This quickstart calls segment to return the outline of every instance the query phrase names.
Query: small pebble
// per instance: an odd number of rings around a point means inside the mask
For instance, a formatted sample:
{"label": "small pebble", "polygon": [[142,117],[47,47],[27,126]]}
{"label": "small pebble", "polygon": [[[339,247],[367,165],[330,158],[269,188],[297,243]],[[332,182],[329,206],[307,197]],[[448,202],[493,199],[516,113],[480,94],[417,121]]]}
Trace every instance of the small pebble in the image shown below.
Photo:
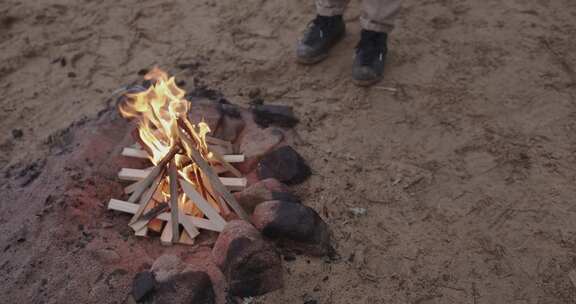
{"label": "small pebble", "polygon": [[18,139],[22,137],[23,135],[23,131],[20,129],[14,129],[13,128],[12,133],[13,138]]}
{"label": "small pebble", "polygon": [[351,207],[353,208],[349,208],[350,213],[355,216],[363,216],[367,214],[367,210],[365,208],[355,207]]}

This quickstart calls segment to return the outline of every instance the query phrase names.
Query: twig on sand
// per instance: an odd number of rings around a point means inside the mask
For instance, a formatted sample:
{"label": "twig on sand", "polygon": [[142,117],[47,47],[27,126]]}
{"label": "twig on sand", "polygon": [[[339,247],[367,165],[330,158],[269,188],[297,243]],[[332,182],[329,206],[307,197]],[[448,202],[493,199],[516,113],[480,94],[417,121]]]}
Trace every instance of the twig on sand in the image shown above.
{"label": "twig on sand", "polygon": [[382,90],[391,92],[395,93],[398,92],[398,89],[394,87],[375,86],[374,88],[380,90]]}

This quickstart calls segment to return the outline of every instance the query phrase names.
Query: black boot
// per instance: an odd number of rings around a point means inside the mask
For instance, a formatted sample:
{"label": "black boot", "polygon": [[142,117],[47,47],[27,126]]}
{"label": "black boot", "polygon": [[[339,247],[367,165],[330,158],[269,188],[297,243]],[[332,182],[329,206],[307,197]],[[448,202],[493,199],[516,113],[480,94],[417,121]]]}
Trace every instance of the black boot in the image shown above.
{"label": "black boot", "polygon": [[327,57],[329,51],[336,43],[342,39],[345,33],[345,25],[341,15],[336,16],[317,16],[310,24],[301,41],[298,42],[297,51],[297,56],[298,62],[305,64],[313,64],[319,62]]}
{"label": "black boot", "polygon": [[385,33],[363,30],[362,29],[360,42],[357,44],[353,67],[352,76],[355,83],[361,86],[368,86],[374,84],[382,77],[387,53],[387,34]]}

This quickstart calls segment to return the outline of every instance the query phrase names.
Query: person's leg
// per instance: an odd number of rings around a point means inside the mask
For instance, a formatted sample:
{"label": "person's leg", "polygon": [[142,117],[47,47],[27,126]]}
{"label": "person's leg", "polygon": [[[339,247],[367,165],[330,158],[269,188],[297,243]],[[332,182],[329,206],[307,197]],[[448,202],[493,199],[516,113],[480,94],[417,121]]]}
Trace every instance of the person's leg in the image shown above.
{"label": "person's leg", "polygon": [[401,0],[363,0],[363,10],[360,21],[362,27],[361,38],[357,46],[356,51],[352,74],[354,81],[360,85],[370,85],[376,82],[382,77],[387,53],[387,42],[388,34],[394,27],[394,22],[400,9],[400,4]]}
{"label": "person's leg", "polygon": [[309,25],[302,38],[298,43],[296,53],[298,62],[305,64],[313,64],[319,62],[327,57],[329,51],[336,43],[342,39],[345,33],[345,25],[342,16],[349,0],[316,0],[317,16]]}
{"label": "person's leg", "polygon": [[343,15],[349,0],[315,0],[317,15],[324,16],[332,16]]}
{"label": "person's leg", "polygon": [[401,0],[362,0],[362,14],[360,18],[360,22],[363,29],[369,31],[389,33],[394,27],[395,20],[400,10],[400,6]]}

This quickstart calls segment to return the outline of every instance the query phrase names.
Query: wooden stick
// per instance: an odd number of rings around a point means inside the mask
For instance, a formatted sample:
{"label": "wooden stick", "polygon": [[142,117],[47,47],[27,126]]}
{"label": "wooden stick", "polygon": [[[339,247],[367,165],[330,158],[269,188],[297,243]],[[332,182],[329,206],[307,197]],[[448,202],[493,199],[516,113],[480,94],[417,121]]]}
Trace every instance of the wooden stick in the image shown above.
{"label": "wooden stick", "polygon": [[179,208],[178,210],[178,217],[180,224],[184,227],[184,231],[186,231],[191,238],[194,238],[200,234],[200,233],[196,227],[200,228],[200,226],[198,226],[194,223],[193,219],[197,217],[187,217]]}
{"label": "wooden stick", "polygon": [[232,154],[230,155],[224,155],[222,156],[222,160],[229,163],[240,163],[245,161],[245,155],[241,154]]}
{"label": "wooden stick", "polygon": [[[119,178],[125,180],[130,180],[132,181],[145,179],[149,171],[150,170],[144,169],[140,169],[122,168],[119,174]],[[223,185],[228,187],[232,190],[241,190],[245,188],[247,183],[245,178],[231,177],[218,177],[220,181]],[[135,191],[135,189],[142,184],[137,183],[127,186],[124,191]]]}
{"label": "wooden stick", "polygon": [[178,218],[178,213],[179,208],[178,203],[178,180],[177,182],[178,174],[176,164],[174,159],[172,159],[169,164],[169,172],[170,194],[170,201],[171,217],[172,229],[174,232],[172,235],[172,242],[175,243],[177,242],[179,237],[178,232],[178,227],[179,223]]}
{"label": "wooden stick", "polygon": [[202,176],[202,178],[205,182],[205,185],[209,194],[209,196],[213,201],[219,205],[221,210],[221,214],[225,216],[229,215],[231,212],[228,206],[224,200],[218,195],[216,195],[216,193],[213,188],[210,181],[202,171],[200,171]]}
{"label": "wooden stick", "polygon": [[140,181],[133,183],[128,186],[124,188],[124,193],[128,194],[133,193],[136,189],[137,188],[141,185],[143,181],[141,179]]}
{"label": "wooden stick", "polygon": [[148,232],[148,228],[146,227],[143,228],[135,232],[135,235],[138,236],[142,237],[146,237]]}
{"label": "wooden stick", "polygon": [[194,239],[190,237],[188,233],[186,231],[182,231],[181,236],[180,234],[180,238],[178,242],[178,243],[188,245],[192,245],[195,243]]}
{"label": "wooden stick", "polygon": [[216,160],[224,166],[229,171],[235,176],[238,177],[242,177],[242,175],[240,171],[234,167],[227,161],[217,152],[212,150],[212,154]]}
{"label": "wooden stick", "polygon": [[[200,233],[196,227],[197,226],[194,221],[195,217],[186,217],[185,214],[178,209],[175,209],[179,211],[178,216],[178,223],[181,224],[191,237],[195,237]],[[135,231],[139,231],[145,227],[147,227],[153,219],[149,219],[141,217],[138,221],[130,225]],[[171,213],[166,212],[157,215],[156,219],[164,220],[168,220],[172,217]],[[200,223],[198,227],[204,229],[204,223]],[[208,228],[206,229],[212,230],[217,229],[222,230],[217,226],[212,229]],[[174,231],[174,228],[178,229],[178,225],[173,225],[177,227],[172,228]]]}
{"label": "wooden stick", "polygon": [[142,150],[143,149],[138,149],[127,147],[126,147],[122,150],[121,155],[128,157],[139,158],[145,159],[149,159],[149,156],[146,151]]}
{"label": "wooden stick", "polygon": [[145,179],[150,173],[153,170],[143,169],[121,168],[120,172],[118,174],[118,178],[121,180],[135,181],[139,181]]}
{"label": "wooden stick", "polygon": [[[140,180],[136,182],[129,185],[124,188],[124,193],[129,194],[131,194],[132,193],[142,185],[144,181],[142,180]],[[154,166],[144,169],[131,169],[134,170],[141,170],[151,172],[154,168]],[[134,173],[139,175],[144,173],[140,173],[137,171],[131,171]]]}
{"label": "wooden stick", "polygon": [[[148,226],[149,225],[147,225],[143,227],[138,229],[135,231],[135,235],[138,236],[146,237],[149,230],[150,230]],[[147,204],[145,211],[146,213],[150,212],[151,209],[155,209],[153,208],[152,208],[151,204]]]}
{"label": "wooden stick", "polygon": [[246,188],[247,182],[246,178],[237,178],[219,177],[219,179],[222,183],[224,185],[230,190],[233,191],[240,191]]}
{"label": "wooden stick", "polygon": [[[178,208],[176,209],[179,213],[177,218],[178,222],[177,223],[181,224],[191,237],[195,237],[200,233],[196,228],[196,226],[191,218],[184,217],[184,215]],[[134,223],[130,225],[136,232],[143,228],[147,226],[152,219],[141,218]],[[172,214],[167,212],[166,213],[162,213],[158,215],[157,219],[171,220]],[[178,229],[178,225],[174,225],[176,227],[172,227],[172,230]],[[170,225],[173,225],[172,221]]]}
{"label": "wooden stick", "polygon": [[168,203],[163,202],[156,205],[156,206],[145,211],[147,212],[142,215],[143,220],[144,219],[152,219],[156,217],[159,214],[163,212],[168,209],[169,205]]}
{"label": "wooden stick", "polygon": [[[214,231],[218,232],[222,232],[222,227],[220,227],[209,220],[202,218],[187,215],[180,213],[179,215],[179,219],[181,222],[185,219],[194,226],[201,229]],[[133,214],[137,211],[139,205],[130,202],[113,199],[111,199],[108,204],[108,209],[122,212],[126,213]],[[156,218],[163,221],[167,221],[170,220],[171,216],[167,211],[163,213],[159,214]],[[184,228],[188,231],[188,229],[186,229],[186,225],[183,224]]]}
{"label": "wooden stick", "polygon": [[232,143],[229,142],[215,137],[210,136],[206,136],[206,142],[210,144],[219,145],[224,147],[228,149],[228,151],[232,151],[233,149]]}
{"label": "wooden stick", "polygon": [[[209,150],[214,154],[218,153],[220,157],[219,162],[223,162],[224,161],[230,163],[240,163],[245,161],[245,156],[242,154],[226,154],[222,155],[214,150]],[[122,152],[121,155],[128,157],[138,158],[145,159],[150,159],[146,151],[132,148],[125,147]]]}
{"label": "wooden stick", "polygon": [[219,226],[223,229],[226,223],[226,222],[214,208],[194,189],[193,185],[184,179],[180,179],[180,184],[183,190],[191,201],[203,212],[206,217]]}
{"label": "wooden stick", "polygon": [[162,173],[167,162],[171,160],[178,151],[180,146],[174,145],[169,151],[152,170],[146,177],[141,184],[136,187],[127,201],[134,203],[142,194],[154,180],[156,177]]}
{"label": "wooden stick", "polygon": [[184,144],[183,145],[186,150],[188,155],[192,158],[209,179],[216,192],[222,196],[224,200],[228,203],[240,218],[249,222],[249,218],[247,214],[244,210],[238,203],[234,197],[226,188],[219,179],[210,166],[202,157],[196,149],[188,135],[183,132],[179,127],[178,129],[179,137]]}
{"label": "wooden stick", "polygon": [[178,237],[178,230],[173,230],[172,219],[170,219],[166,224],[162,232],[160,240],[162,245],[168,246],[172,245],[174,237],[172,236],[177,235]]}
{"label": "wooden stick", "polygon": [[[140,205],[138,210],[131,219],[129,223],[129,225],[131,225],[138,221],[141,216],[146,209],[146,208],[150,201],[154,193],[161,182],[164,176],[163,172],[159,175],[158,175],[153,183],[146,191],[142,196],[140,199]],[[138,231],[139,229],[135,230]]]}

